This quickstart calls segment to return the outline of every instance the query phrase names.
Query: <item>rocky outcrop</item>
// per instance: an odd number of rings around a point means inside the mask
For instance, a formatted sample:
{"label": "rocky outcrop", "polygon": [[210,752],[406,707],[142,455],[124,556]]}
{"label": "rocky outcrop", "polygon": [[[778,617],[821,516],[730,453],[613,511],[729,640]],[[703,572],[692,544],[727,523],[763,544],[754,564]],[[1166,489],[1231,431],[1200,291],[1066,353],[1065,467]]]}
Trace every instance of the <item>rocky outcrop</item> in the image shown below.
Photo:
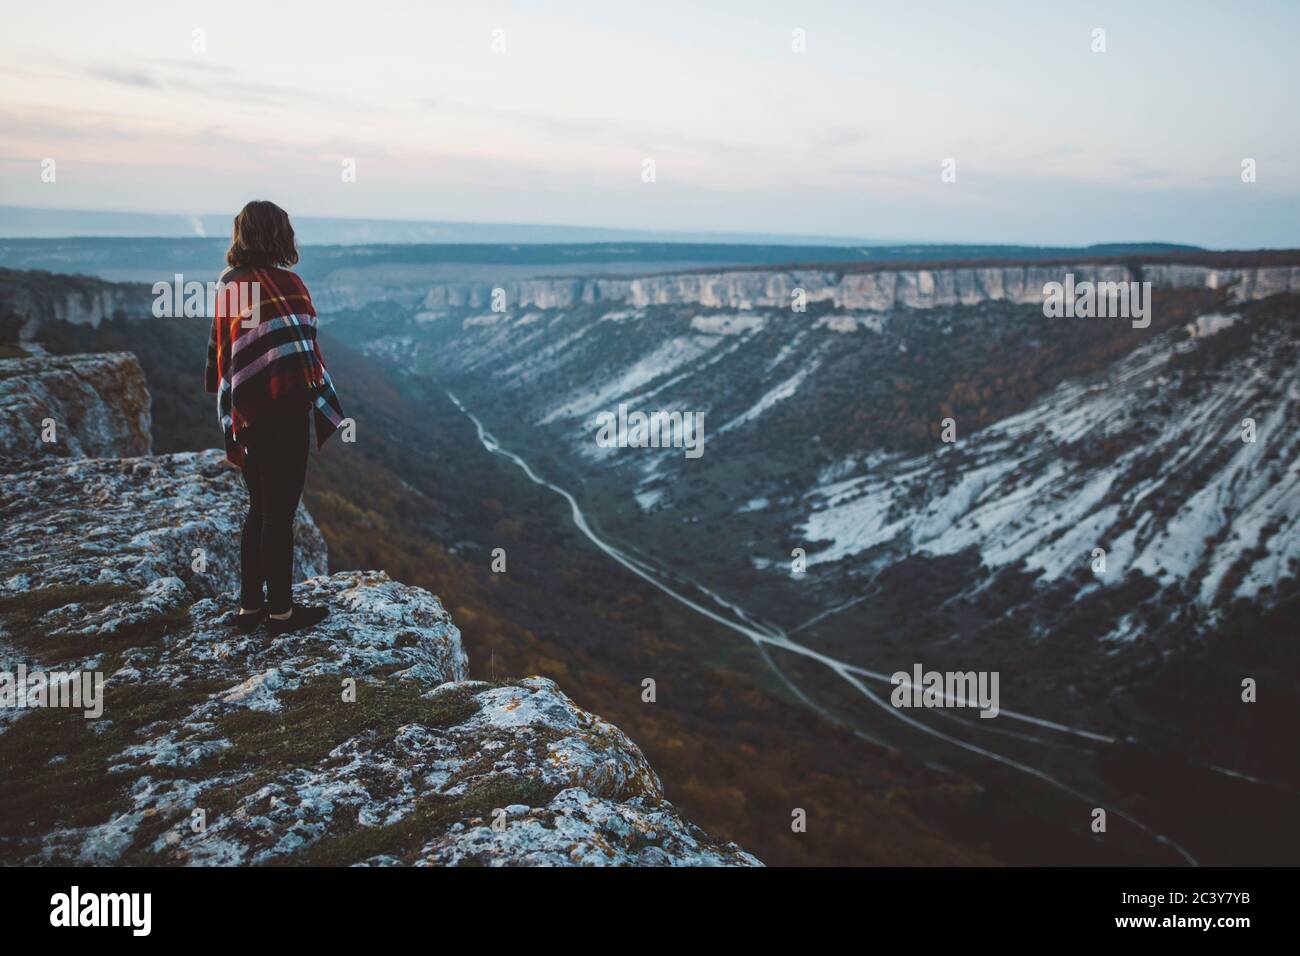
{"label": "rocky outcrop", "polygon": [[[70,594],[86,588],[119,592],[123,615],[146,594],[168,598],[161,611],[236,589],[239,575],[239,536],[247,498],[239,473],[225,465],[223,452],[213,451],[120,459],[82,459],[46,464],[13,473],[0,488],[0,511],[7,532],[0,539],[0,586],[6,594],[36,594],[60,588]],[[299,506],[295,531],[295,573],[298,578],[328,573],[325,542],[305,508]],[[129,622],[112,607],[91,613],[80,604],[67,615],[69,625],[89,634],[107,635]]]}
{"label": "rocky outcrop", "polygon": [[459,632],[435,596],[372,571],[327,572],[324,541],[304,509],[298,515],[295,601],[329,607],[331,615],[314,629],[274,638],[260,628],[248,634],[229,626],[238,570],[237,531],[245,496],[237,475],[212,451],[125,459],[80,459],[31,465],[7,477],[0,499],[6,534],[0,541],[0,699],[18,671],[103,676],[99,717],[65,709],[0,706],[0,863],[247,865],[290,862],[359,865],[758,865],[738,847],[713,840],[664,801],[662,785],[639,748],[615,727],[576,706],[553,682],[537,677],[495,684],[466,680],[468,663]]}
{"label": "rocky outcrop", "polygon": [[[265,633],[241,634],[225,625],[227,608],[214,599],[200,600],[160,643],[122,650],[115,660],[86,665],[113,668],[104,690],[104,725],[89,745],[116,781],[112,801],[81,826],[62,826],[0,844],[4,859],[35,863],[238,865],[292,862],[343,864],[754,864],[739,848],[714,842],[665,803],[659,780],[638,748],[616,728],[577,707],[551,681],[535,677],[503,685],[464,680],[467,663],[458,632],[436,597],[375,572],[343,572],[308,580],[295,589],[295,600],[329,605],[332,615],[317,629],[272,640]],[[161,722],[144,700],[167,706],[172,717]],[[20,736],[25,720],[8,731]]]}
{"label": "rocky outcrop", "polygon": [[[1230,288],[1230,302],[1244,302],[1283,292],[1300,292],[1300,266],[1270,266],[1229,268],[1176,264],[1143,265],[1140,278],[1126,264],[1074,264],[865,271],[803,270],[740,270],[712,273],[691,272],[628,278],[564,278],[519,280],[502,284],[508,308],[558,309],[596,303],[617,303],[635,307],[682,304],[718,308],[790,307],[794,290],[803,289],[808,302],[828,302],[838,309],[874,311],[978,304],[987,301],[1007,301],[1026,304],[1042,303],[1044,283],[1061,281],[1070,272],[1078,282],[1151,281],[1154,286]],[[452,308],[490,308],[494,286],[480,281],[434,284],[423,305],[430,312]]]}
{"label": "rocky outcrop", "polygon": [[142,319],[149,316],[152,297],[148,286],[115,283],[83,275],[56,275],[44,272],[0,269],[0,321],[13,318],[18,320],[18,331],[21,338],[30,340],[43,323],[57,321],[96,326],[105,320],[120,315]]}
{"label": "rocky outcrop", "polygon": [[144,374],[135,356],[127,352],[66,357],[52,356],[0,359],[0,460],[20,465],[45,457],[91,457],[148,455],[151,451],[151,410]]}

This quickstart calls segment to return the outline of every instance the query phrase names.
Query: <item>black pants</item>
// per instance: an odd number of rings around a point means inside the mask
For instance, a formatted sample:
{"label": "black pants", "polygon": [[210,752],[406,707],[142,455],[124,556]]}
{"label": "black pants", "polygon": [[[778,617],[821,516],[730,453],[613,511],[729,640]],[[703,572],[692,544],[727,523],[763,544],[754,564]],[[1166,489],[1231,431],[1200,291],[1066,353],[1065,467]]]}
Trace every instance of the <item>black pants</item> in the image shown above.
{"label": "black pants", "polygon": [[270,613],[284,613],[292,608],[293,524],[305,481],[310,435],[310,418],[307,409],[294,402],[290,408],[270,410],[239,436],[246,450],[243,475],[251,499],[241,538],[241,606],[247,610],[263,606],[263,584]]}

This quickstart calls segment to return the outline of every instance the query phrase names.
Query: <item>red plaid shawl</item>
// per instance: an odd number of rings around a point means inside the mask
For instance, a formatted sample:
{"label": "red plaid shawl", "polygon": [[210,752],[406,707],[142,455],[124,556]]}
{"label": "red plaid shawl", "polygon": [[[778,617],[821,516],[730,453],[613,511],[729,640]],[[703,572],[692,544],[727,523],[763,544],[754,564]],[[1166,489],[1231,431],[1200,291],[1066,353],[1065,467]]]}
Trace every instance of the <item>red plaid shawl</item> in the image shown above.
{"label": "red plaid shawl", "polygon": [[228,269],[221,277],[221,288],[217,295],[205,374],[206,390],[217,394],[218,416],[224,433],[228,461],[242,468],[245,451],[239,440],[242,432],[273,404],[300,399],[314,409],[318,449],[342,423],[344,415],[316,340],[316,313],[305,285],[295,273],[276,268],[262,269]]}

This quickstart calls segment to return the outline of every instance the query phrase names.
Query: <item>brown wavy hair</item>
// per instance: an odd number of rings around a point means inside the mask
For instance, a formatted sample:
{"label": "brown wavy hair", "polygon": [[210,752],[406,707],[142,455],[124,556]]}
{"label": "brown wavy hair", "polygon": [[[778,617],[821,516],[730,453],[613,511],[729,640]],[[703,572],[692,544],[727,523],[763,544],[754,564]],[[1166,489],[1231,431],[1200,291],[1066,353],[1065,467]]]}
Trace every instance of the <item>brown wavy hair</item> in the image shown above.
{"label": "brown wavy hair", "polygon": [[266,268],[271,267],[289,268],[299,261],[294,232],[287,213],[272,202],[263,200],[248,202],[234,219],[231,245],[226,255],[227,264],[232,267]]}

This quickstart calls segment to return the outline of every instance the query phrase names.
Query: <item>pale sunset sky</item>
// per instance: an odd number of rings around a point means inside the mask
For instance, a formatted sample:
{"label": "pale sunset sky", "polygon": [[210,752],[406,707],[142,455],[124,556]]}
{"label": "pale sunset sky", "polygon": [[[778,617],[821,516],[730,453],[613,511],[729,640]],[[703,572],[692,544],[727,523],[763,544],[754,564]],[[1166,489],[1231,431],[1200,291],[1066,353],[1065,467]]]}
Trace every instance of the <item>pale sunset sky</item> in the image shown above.
{"label": "pale sunset sky", "polygon": [[[886,2],[544,2],[74,2],[9,4],[0,46],[0,205],[187,214],[231,213],[250,198],[271,198],[297,215],[564,224],[650,229],[838,235],[897,240],[1081,244],[1100,241],[1161,240],[1221,247],[1300,246],[1299,3],[1202,3]],[[955,159],[956,183],[941,182],[941,163]],[[1245,158],[1257,162],[1257,182],[1240,180]],[[41,182],[44,159],[56,160],[56,182]],[[345,159],[356,161],[357,182],[341,181]],[[806,31],[806,53],[791,50],[794,30]],[[655,160],[656,182],[641,181],[645,158]],[[1092,52],[1096,28],[1105,30],[1105,53]]]}

